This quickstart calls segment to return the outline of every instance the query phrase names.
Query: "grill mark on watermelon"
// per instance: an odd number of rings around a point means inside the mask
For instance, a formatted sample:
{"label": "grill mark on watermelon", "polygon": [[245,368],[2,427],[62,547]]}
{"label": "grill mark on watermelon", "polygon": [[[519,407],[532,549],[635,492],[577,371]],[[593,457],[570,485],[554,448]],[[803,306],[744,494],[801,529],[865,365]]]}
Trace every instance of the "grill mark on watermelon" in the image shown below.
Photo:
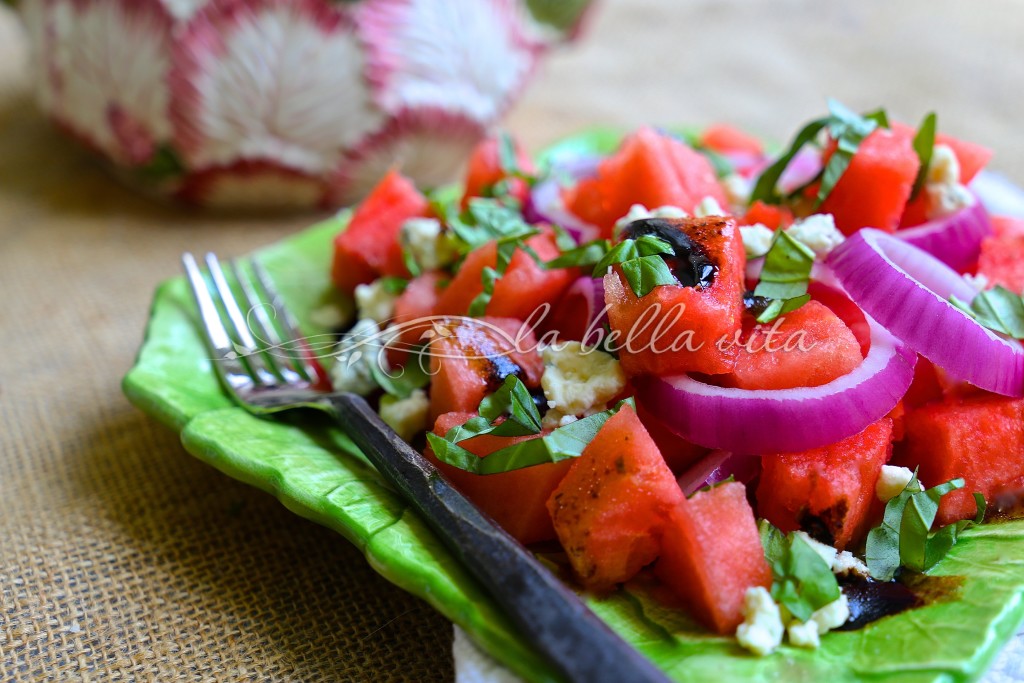
{"label": "grill mark on watermelon", "polygon": [[817,515],[813,514],[806,510],[800,515],[799,522],[801,529],[805,530],[812,538],[827,545],[835,545],[835,537],[833,530],[840,531],[848,512],[847,500],[843,499],[834,505],[823,510]]}

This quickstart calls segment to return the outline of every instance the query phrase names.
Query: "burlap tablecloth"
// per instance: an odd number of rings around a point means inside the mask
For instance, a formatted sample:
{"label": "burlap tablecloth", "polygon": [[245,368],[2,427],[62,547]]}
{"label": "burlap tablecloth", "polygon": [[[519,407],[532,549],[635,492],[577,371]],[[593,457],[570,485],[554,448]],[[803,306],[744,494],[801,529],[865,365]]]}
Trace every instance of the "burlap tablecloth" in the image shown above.
{"label": "burlap tablecloth", "polygon": [[[0,680],[320,681],[451,680],[451,627],[425,605],[382,581],[341,537],[291,515],[271,497],[239,484],[187,456],[175,435],[129,406],[118,387],[140,341],[152,287],[175,272],[182,249],[239,254],[302,228],[316,216],[225,218],[154,204],[121,187],[39,118],[30,101],[22,35],[11,12],[0,11]],[[590,123],[634,124],[730,120],[780,140],[822,109],[825,96],[835,95],[858,109],[886,103],[895,114],[915,122],[929,109],[938,109],[943,128],[997,148],[995,167],[1024,182],[1024,3],[1019,0],[882,2],[617,0],[603,3],[581,45],[552,59],[509,121],[532,149]]]}

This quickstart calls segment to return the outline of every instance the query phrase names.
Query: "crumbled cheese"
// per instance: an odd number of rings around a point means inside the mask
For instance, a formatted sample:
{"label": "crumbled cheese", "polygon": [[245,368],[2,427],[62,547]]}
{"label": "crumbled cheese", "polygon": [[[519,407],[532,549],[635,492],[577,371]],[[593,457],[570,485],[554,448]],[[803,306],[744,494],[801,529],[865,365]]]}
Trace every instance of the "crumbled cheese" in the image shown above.
{"label": "crumbled cheese", "polygon": [[734,209],[734,213],[738,213],[750,203],[750,198],[753,187],[752,181],[736,173],[733,173],[723,178],[721,182],[729,204]]}
{"label": "crumbled cheese", "polygon": [[744,620],[737,628],[736,637],[740,645],[753,653],[763,656],[769,654],[781,644],[784,630],[779,607],[765,588],[760,586],[747,588],[742,609]]}
{"label": "crumbled cheese", "polygon": [[813,251],[818,258],[822,258],[846,239],[837,228],[832,214],[815,214],[795,222],[785,230],[787,234],[805,245]]}
{"label": "crumbled cheese", "polygon": [[614,227],[614,236],[619,237],[626,227],[631,223],[635,221],[650,218],[664,218],[668,219],[685,218],[689,216],[686,211],[679,207],[668,205],[661,206],[652,210],[648,209],[642,204],[633,204],[630,208],[626,215],[617,220]]}
{"label": "crumbled cheese", "polygon": [[705,218],[711,216],[724,216],[728,214],[721,206],[715,198],[710,196],[705,196],[694,209],[694,216],[698,218]]}
{"label": "crumbled cheese", "polygon": [[354,296],[360,319],[369,319],[379,324],[388,321],[394,314],[394,310],[398,295],[389,292],[382,279],[378,279],[369,284],[360,284],[355,289]]}
{"label": "crumbled cheese", "polygon": [[316,326],[326,329],[336,329],[348,322],[351,316],[351,311],[343,310],[339,305],[333,304],[326,304],[309,312],[309,321]]}
{"label": "crumbled cheese", "polygon": [[817,648],[820,644],[820,636],[844,624],[850,617],[849,605],[847,596],[841,593],[838,599],[815,611],[807,621],[803,623],[794,620],[787,626],[787,634],[791,645],[808,648]]}
{"label": "crumbled cheese", "polygon": [[380,402],[379,413],[382,420],[394,429],[397,434],[406,441],[410,441],[415,435],[427,428],[430,403],[425,391],[421,389],[415,389],[408,398],[401,399],[388,395],[382,397]]}
{"label": "crumbled cheese", "polygon": [[965,273],[963,276],[964,281],[973,289],[977,292],[981,292],[988,288],[990,282],[987,276],[981,273],[975,274]]}
{"label": "crumbled cheese", "polygon": [[976,200],[973,194],[960,182],[961,172],[959,162],[953,149],[946,145],[937,144],[934,148],[926,177],[925,190],[928,196],[927,217],[933,219],[953,214],[974,204]]}
{"label": "crumbled cheese", "polygon": [[794,535],[798,536],[812,548],[822,559],[826,563],[830,569],[833,567],[838,551],[836,548],[820,542],[814,539],[805,532],[801,531],[796,531]]}
{"label": "crumbled cheese", "polygon": [[434,270],[445,267],[454,260],[456,253],[447,234],[438,220],[433,218],[412,218],[403,223],[399,235],[400,242],[420,268],[425,271]]}
{"label": "crumbled cheese", "polygon": [[863,562],[848,551],[839,551],[833,547],[815,540],[803,531],[798,531],[794,533],[801,537],[826,563],[836,575],[854,574],[864,576],[868,575],[867,567]]}
{"label": "crumbled cheese", "polygon": [[747,258],[756,258],[764,255],[769,251],[774,234],[774,231],[760,223],[748,226],[740,226],[741,239],[743,243]]}
{"label": "crumbled cheese", "polygon": [[857,576],[863,578],[868,578],[870,574],[866,564],[850,552],[845,550],[837,553],[835,560],[832,565],[832,570],[835,575],[840,576]]}
{"label": "crumbled cheese", "polygon": [[883,466],[875,487],[877,497],[884,503],[897,496],[904,490],[911,480],[913,476],[913,472],[909,469],[905,467],[883,465]]}
{"label": "crumbled cheese", "polygon": [[618,360],[609,354],[590,347],[584,349],[581,343],[574,341],[547,346],[541,351],[544,367],[541,384],[550,409],[557,411],[559,417],[567,415],[583,415],[610,400],[622,391],[625,386],[625,377]]}
{"label": "crumbled cheese", "polygon": [[331,370],[331,380],[335,391],[345,391],[365,396],[378,389],[373,376],[373,364],[386,363],[382,349],[382,333],[377,323],[369,319],[362,319],[357,322],[350,332],[340,340],[334,352],[335,362]]}

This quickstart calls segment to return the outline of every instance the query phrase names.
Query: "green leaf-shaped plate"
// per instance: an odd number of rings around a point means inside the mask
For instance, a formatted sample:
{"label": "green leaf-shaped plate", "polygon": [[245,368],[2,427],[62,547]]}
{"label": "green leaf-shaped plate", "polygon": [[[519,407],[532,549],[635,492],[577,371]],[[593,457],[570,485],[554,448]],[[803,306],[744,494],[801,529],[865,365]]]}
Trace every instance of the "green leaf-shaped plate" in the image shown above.
{"label": "green leaf-shaped plate", "polygon": [[[371,565],[388,580],[422,598],[468,632],[488,652],[530,681],[556,681],[559,677],[529,649],[479,585],[457,563],[428,528],[381,479],[340,430],[312,416],[306,420],[272,421],[258,419],[233,406],[220,389],[197,330],[194,306],[183,277],[164,282],[156,292],[146,336],[135,366],[124,379],[124,391],[135,405],[180,432],[184,446],[192,454],[233,477],[271,493],[293,512],[335,529],[364,552]],[[785,647],[765,658],[748,655],[731,639],[708,634],[679,611],[661,605],[641,581],[603,599],[588,599],[593,609],[617,631],[678,681],[858,681],[961,681],[977,679],[1024,618],[1024,525],[1024,521],[985,525],[968,531],[933,574],[965,577],[956,593],[924,607],[883,619],[859,631],[828,634],[817,651]],[[257,253],[309,334],[324,333],[312,323],[310,312],[335,298],[328,277],[332,237],[346,225],[345,213]],[[601,129],[571,138],[547,152],[547,156],[568,152],[606,152],[617,144],[619,133]]]}

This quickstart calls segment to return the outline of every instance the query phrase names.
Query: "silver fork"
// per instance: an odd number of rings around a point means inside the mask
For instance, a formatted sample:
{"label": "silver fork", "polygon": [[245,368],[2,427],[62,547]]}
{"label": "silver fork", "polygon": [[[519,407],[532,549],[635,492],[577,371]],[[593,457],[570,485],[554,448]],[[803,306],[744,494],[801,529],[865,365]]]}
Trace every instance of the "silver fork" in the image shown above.
{"label": "silver fork", "polygon": [[[241,295],[241,307],[223,269],[214,254],[206,254],[207,278],[190,252],[181,257],[197,304],[205,336],[221,383],[237,403],[259,417],[294,409],[316,409],[332,415],[391,486],[399,491],[489,592],[535,649],[571,682],[667,682],[665,675],[606,626],[583,602],[529,552],[451,486],[439,471],[384,423],[363,398],[351,393],[322,391],[324,375],[309,351],[309,346],[264,269],[255,260],[250,264],[253,278],[236,263],[231,263],[231,275]],[[265,352],[270,348],[296,347],[301,351],[295,359],[277,357]],[[242,308],[253,313],[251,329]]]}

